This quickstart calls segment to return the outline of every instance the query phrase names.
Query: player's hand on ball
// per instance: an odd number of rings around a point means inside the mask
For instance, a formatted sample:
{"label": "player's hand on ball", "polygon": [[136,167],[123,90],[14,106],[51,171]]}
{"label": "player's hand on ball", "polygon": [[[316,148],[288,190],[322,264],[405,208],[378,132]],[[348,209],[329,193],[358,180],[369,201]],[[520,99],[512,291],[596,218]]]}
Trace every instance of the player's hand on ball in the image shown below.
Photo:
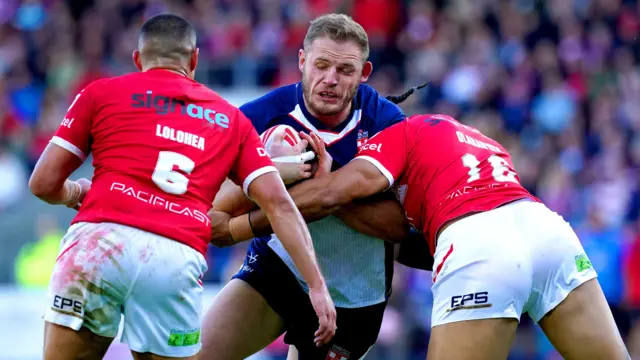
{"label": "player's hand on ball", "polygon": [[226,247],[231,246],[235,244],[229,230],[229,223],[232,216],[225,212],[210,210],[212,211],[207,212],[211,222],[211,244],[217,247]]}
{"label": "player's hand on ball", "polygon": [[336,310],[327,288],[324,284],[322,287],[316,288],[310,288],[309,293],[310,299],[319,320],[319,329],[314,333],[315,338],[314,341],[317,347],[327,344],[334,336],[337,328],[336,325]]}
{"label": "player's hand on ball", "polygon": [[319,137],[316,133],[310,133],[309,135],[301,131],[300,134],[302,138],[308,142],[312,149],[316,154],[318,161],[318,168],[313,176],[314,178],[329,174],[331,171],[332,163],[333,159],[326,149],[325,145],[324,140]]}
{"label": "player's hand on ball", "polygon": [[270,158],[274,158],[286,156],[296,155],[300,154],[307,148],[308,144],[307,140],[303,140],[299,142],[295,145],[291,146],[286,143],[284,139],[285,134],[284,132],[280,132],[275,135],[273,144],[267,150],[269,154]]}
{"label": "player's hand on ball", "polygon": [[302,180],[310,178],[312,175],[312,165],[310,164],[284,163],[274,162],[274,166],[277,168],[284,183],[288,185],[296,182]]}

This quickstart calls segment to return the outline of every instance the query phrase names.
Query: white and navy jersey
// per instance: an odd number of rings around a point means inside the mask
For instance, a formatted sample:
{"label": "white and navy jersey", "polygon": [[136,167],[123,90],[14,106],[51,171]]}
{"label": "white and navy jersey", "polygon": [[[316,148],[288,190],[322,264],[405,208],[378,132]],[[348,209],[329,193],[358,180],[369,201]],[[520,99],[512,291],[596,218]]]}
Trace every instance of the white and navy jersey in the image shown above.
{"label": "white and navy jersey", "polygon": [[[399,107],[378,94],[374,89],[367,85],[360,85],[355,96],[352,110],[347,120],[334,128],[327,128],[306,109],[303,99],[302,83],[277,88],[262,97],[241,106],[240,110],[251,120],[258,133],[262,133],[270,127],[282,124],[289,125],[300,131],[315,132],[325,141],[328,151],[333,158],[333,171],[346,164],[354,158],[360,146],[370,137],[390,126],[405,119],[405,115]],[[362,307],[380,303],[386,300],[390,294],[393,269],[393,246],[379,239],[356,232],[334,216],[329,216],[321,220],[308,224],[319,264],[334,302],[337,307],[352,308]],[[257,238],[253,241],[265,241],[281,258],[298,278],[306,291],[307,287],[289,255],[275,235]]]}

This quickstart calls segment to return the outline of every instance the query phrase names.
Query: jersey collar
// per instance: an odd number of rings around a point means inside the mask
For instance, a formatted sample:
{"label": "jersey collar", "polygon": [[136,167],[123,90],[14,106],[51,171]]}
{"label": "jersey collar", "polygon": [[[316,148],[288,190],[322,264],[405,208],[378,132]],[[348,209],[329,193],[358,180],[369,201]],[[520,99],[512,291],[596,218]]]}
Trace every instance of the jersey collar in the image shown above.
{"label": "jersey collar", "polygon": [[304,103],[302,84],[301,82],[296,85],[297,103],[293,111],[288,114],[309,131],[315,132],[329,145],[341,139],[357,127],[361,119],[361,110],[355,100],[358,98],[357,93],[353,102],[351,111],[348,116],[348,120],[341,123],[337,126],[331,129],[327,128],[323,123],[316,118],[309,112]]}

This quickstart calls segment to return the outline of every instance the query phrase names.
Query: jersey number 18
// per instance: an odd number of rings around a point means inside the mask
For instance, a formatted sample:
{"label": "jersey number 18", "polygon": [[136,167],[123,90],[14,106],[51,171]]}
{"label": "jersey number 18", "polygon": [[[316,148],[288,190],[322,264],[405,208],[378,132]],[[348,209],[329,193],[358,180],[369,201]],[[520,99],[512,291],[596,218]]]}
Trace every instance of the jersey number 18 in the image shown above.
{"label": "jersey number 18", "polygon": [[[499,182],[511,182],[518,183],[516,177],[516,173],[510,170],[508,162],[504,159],[496,154],[492,154],[487,160],[493,169],[492,175],[495,180]],[[467,153],[462,158],[462,162],[465,167],[470,168],[468,173],[469,177],[467,181],[469,183],[480,179],[480,170],[479,166],[481,163],[475,155]]]}

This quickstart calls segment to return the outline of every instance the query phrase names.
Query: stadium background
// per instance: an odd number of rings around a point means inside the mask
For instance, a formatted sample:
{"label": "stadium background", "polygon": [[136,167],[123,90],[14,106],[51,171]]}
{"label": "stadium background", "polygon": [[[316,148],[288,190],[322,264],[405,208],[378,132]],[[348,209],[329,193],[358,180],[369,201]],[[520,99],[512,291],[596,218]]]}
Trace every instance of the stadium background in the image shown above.
{"label": "stadium background", "polygon": [[[296,57],[310,19],[324,12],[339,11],[352,15],[369,34],[374,74],[368,83],[385,95],[429,81],[430,85],[401,104],[406,113],[437,112],[452,115],[497,139],[509,149],[524,185],[572,223],[600,276],[600,281],[632,354],[640,358],[640,201],[640,77],[639,58],[640,4],[636,1],[614,0],[447,0],[287,0],[277,1],[217,0],[170,1],[112,0],[0,0],[0,359],[35,359],[41,356],[43,295],[60,239],[74,212],[41,203],[27,192],[28,175],[78,90],[96,78],[135,71],[130,58],[139,27],[146,18],[164,11],[182,15],[198,28],[201,52],[197,80],[211,86],[237,106],[275,87],[300,80]],[[424,359],[430,319],[430,273],[413,271],[398,265],[390,304],[378,342],[368,359]],[[211,249],[206,285],[209,300],[240,266],[246,244],[227,249]],[[544,337],[524,319],[513,352],[513,359],[557,359]],[[286,348],[278,341],[255,359],[283,359]],[[115,344],[107,358],[126,359],[126,348]],[[91,166],[87,163],[73,177],[91,175]]]}

